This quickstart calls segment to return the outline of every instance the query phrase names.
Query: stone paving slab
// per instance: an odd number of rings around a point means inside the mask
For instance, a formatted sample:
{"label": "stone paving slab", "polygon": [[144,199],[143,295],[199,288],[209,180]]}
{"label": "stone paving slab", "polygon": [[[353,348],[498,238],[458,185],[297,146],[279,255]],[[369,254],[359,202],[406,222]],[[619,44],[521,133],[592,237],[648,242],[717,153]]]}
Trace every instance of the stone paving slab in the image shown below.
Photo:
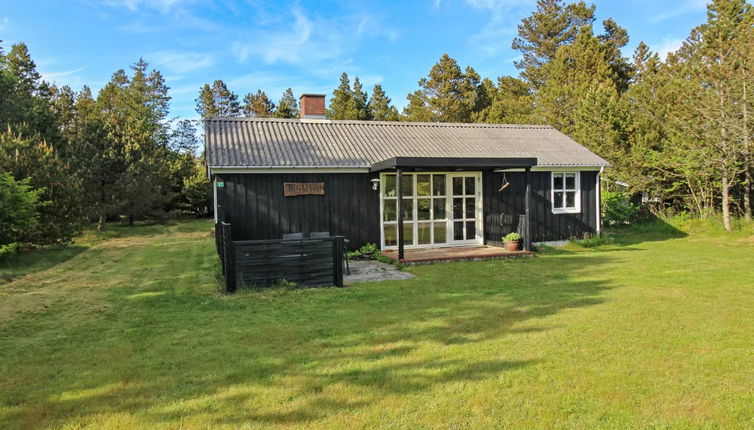
{"label": "stone paving slab", "polygon": [[349,284],[364,282],[373,282],[409,279],[415,277],[412,274],[398,270],[394,266],[376,261],[369,260],[367,261],[349,261],[351,275],[344,275],[344,283]]}

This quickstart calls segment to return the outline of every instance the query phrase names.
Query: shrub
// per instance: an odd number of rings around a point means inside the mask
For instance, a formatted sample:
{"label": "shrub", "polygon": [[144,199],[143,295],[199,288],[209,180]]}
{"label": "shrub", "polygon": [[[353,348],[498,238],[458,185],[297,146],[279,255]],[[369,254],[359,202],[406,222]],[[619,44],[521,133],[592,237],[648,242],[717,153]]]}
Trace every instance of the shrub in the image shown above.
{"label": "shrub", "polygon": [[3,261],[5,258],[10,257],[16,254],[18,249],[18,244],[14,242],[15,243],[5,244],[0,244],[0,261]]}
{"label": "shrub", "polygon": [[629,201],[629,197],[627,193],[619,191],[604,191],[601,193],[602,201],[603,221],[608,225],[620,225],[629,224],[635,221],[639,212],[639,207],[633,204]]}
{"label": "shrub", "polygon": [[189,211],[198,216],[204,216],[208,214],[212,205],[212,185],[207,177],[206,171],[202,166],[198,166],[194,174],[183,179],[183,186],[181,193],[185,208]]}
{"label": "shrub", "polygon": [[399,270],[403,268],[404,264],[399,261],[393,259],[381,252],[375,252],[373,255],[373,259],[377,261],[386,264],[393,265]]}
{"label": "shrub", "polygon": [[505,242],[509,242],[518,241],[522,239],[521,235],[515,232],[512,232],[503,237],[503,241]]}
{"label": "shrub", "polygon": [[294,282],[286,280],[287,279],[280,279],[276,281],[275,281],[273,285],[272,286],[273,288],[286,289],[294,289],[298,288],[298,284]]}
{"label": "shrub", "polygon": [[605,245],[609,245],[614,243],[614,239],[612,237],[605,235],[595,235],[585,234],[582,239],[571,241],[575,244],[585,248],[592,248],[601,246]]}
{"label": "shrub", "polygon": [[8,172],[0,172],[0,221],[0,258],[14,254],[17,248],[17,242],[27,241],[33,236],[38,225],[39,215],[39,197],[43,190],[33,189],[29,184],[29,180],[16,181]]}
{"label": "shrub", "polygon": [[38,191],[36,225],[33,230],[33,242],[43,244],[66,243],[82,229],[82,190],[80,177],[73,174],[72,168],[63,160],[51,145],[38,139],[29,139],[18,136],[13,133],[0,130],[0,171],[5,171],[15,178],[28,178],[28,185]]}
{"label": "shrub", "polygon": [[361,258],[369,254],[374,258],[379,251],[379,249],[376,245],[371,243],[367,243],[367,244],[363,246],[359,249],[355,251],[348,252],[346,257],[350,260]]}

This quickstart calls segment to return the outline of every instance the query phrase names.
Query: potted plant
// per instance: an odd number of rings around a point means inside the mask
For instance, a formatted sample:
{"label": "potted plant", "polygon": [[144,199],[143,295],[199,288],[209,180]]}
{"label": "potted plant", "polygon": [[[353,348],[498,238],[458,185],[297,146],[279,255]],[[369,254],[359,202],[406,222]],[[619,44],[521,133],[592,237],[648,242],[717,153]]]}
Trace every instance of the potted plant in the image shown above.
{"label": "potted plant", "polygon": [[360,252],[362,256],[366,259],[372,259],[375,253],[379,251],[379,250],[375,244],[374,244],[369,243],[361,247],[359,251]]}
{"label": "potted plant", "polygon": [[511,252],[518,251],[521,243],[522,239],[521,235],[515,232],[512,232],[503,237],[503,241],[507,250]]}

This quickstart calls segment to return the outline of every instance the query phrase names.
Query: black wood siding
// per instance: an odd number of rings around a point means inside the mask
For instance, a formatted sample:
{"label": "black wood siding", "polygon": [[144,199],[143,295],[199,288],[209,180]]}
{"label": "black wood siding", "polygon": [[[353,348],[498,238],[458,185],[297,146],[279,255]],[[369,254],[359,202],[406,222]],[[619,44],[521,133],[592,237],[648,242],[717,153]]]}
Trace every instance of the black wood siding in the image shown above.
{"label": "black wood siding", "polygon": [[[378,178],[378,174],[219,174],[217,179],[224,182],[224,187],[218,189],[219,220],[232,223],[233,240],[249,240],[280,239],[284,233],[302,232],[306,236],[313,231],[328,231],[332,234],[345,236],[351,242],[350,249],[356,249],[367,243],[380,244],[379,219],[379,192],[371,190],[371,179]],[[581,172],[581,214],[552,214],[550,199],[551,172],[532,172],[531,230],[534,241],[560,240],[583,236],[596,230],[596,215],[595,211],[596,193],[595,184],[597,172]],[[502,192],[498,191],[503,181],[503,173],[483,172],[484,239],[487,244],[501,244],[501,237],[510,227],[500,227],[501,215],[520,215],[524,213],[525,174],[521,172],[505,173],[510,186]],[[291,197],[283,197],[283,182],[325,182],[325,196],[312,195]]]}
{"label": "black wood siding", "polygon": [[[553,214],[550,201],[551,189],[551,172],[532,172],[531,232],[533,241],[551,241],[568,239],[582,236],[586,233],[593,233],[596,229],[596,171],[581,172],[580,184],[581,188],[581,212],[577,214]],[[503,182],[503,172],[484,172],[483,177],[484,223],[485,244],[501,244],[501,234],[509,233],[500,229],[500,215],[518,215],[524,213],[525,173],[521,172],[504,173],[511,186],[500,192],[499,190]]]}
{"label": "black wood siding", "polygon": [[[379,244],[380,239],[379,224],[379,192],[371,189],[371,179],[378,178],[377,174],[217,174],[218,181],[224,181],[224,188],[218,188],[219,220],[232,223],[233,240],[249,240],[280,239],[284,233],[303,233],[307,238],[309,233],[317,231],[328,231],[333,235],[343,235],[350,241],[349,249],[356,249],[367,243]],[[325,195],[312,195],[283,197],[283,182],[324,182]]]}

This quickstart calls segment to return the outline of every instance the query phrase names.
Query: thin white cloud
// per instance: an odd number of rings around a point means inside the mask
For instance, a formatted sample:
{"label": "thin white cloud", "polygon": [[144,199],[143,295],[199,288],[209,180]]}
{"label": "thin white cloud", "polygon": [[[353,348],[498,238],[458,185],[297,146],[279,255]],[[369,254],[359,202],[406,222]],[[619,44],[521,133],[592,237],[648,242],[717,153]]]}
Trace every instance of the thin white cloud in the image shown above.
{"label": "thin white cloud", "polygon": [[0,31],[1,31],[5,30],[8,26],[9,22],[9,20],[7,17],[3,17],[1,21],[0,19]]}
{"label": "thin white cloud", "polygon": [[215,63],[215,57],[211,54],[192,52],[168,51],[157,51],[145,57],[149,60],[159,69],[164,69],[169,72],[177,74],[182,74],[191,72],[197,70],[212,67]]}
{"label": "thin white cloud", "polygon": [[664,39],[654,46],[654,51],[661,57],[659,58],[665,59],[669,53],[677,51],[684,43],[684,39],[680,38],[675,39]]}
{"label": "thin white cloud", "polygon": [[509,47],[512,36],[516,34],[521,11],[533,9],[534,0],[466,0],[467,4],[474,10],[487,14],[490,18],[481,30],[470,37],[469,42],[473,49],[483,56],[490,57],[498,55]]}
{"label": "thin white cloud", "polygon": [[[376,84],[381,84],[384,80],[383,76],[379,75],[370,75],[372,74],[367,75],[359,76],[359,80],[366,91],[371,91],[371,88]],[[356,75],[349,75],[352,79]]]}
{"label": "thin white cloud", "polygon": [[[163,32],[170,29],[183,28],[207,32],[215,32],[221,29],[220,25],[210,19],[205,18],[205,14],[194,11],[192,6],[204,4],[198,0],[77,0],[99,10],[98,17],[106,20],[111,18],[111,10],[131,12],[122,15],[117,22],[117,28],[125,32],[141,34]],[[105,12],[101,12],[104,8]]]}
{"label": "thin white cloud", "polygon": [[397,29],[389,27],[380,22],[370,15],[363,15],[358,18],[358,24],[356,30],[356,35],[359,37],[383,37],[387,39],[391,42],[397,41],[400,36],[400,33]]}
{"label": "thin white cloud", "polygon": [[106,84],[106,80],[102,80],[101,77],[95,78],[88,77],[83,73],[87,68],[86,66],[82,66],[75,69],[58,71],[45,71],[50,69],[43,67],[37,63],[43,80],[58,86],[68,86],[75,91],[81,90],[84,86],[88,86],[95,94]]}
{"label": "thin white cloud", "polygon": [[53,82],[62,78],[74,75],[84,70],[85,70],[86,66],[83,66],[76,69],[65,71],[45,73],[41,73],[43,80]]}
{"label": "thin white cloud", "polygon": [[662,13],[653,16],[649,18],[649,21],[653,23],[657,23],[671,19],[691,13],[698,12],[706,10],[708,0],[686,0],[681,4],[676,6]]}
{"label": "thin white cloud", "polygon": [[244,32],[231,46],[231,52],[239,62],[246,63],[252,58],[257,58],[267,65],[283,63],[304,67],[314,73],[325,69],[329,69],[336,65],[342,68],[343,64],[350,63],[349,55],[356,52],[361,42],[369,38],[380,38],[396,42],[400,37],[398,30],[386,25],[377,17],[364,13],[327,19],[322,17],[308,14],[300,8],[293,8],[289,14],[279,14],[276,21],[269,22],[260,28]]}
{"label": "thin white cloud", "polygon": [[170,12],[175,7],[186,2],[183,0],[104,0],[104,4],[113,7],[122,7],[134,12],[144,9],[151,9],[166,13]]}
{"label": "thin white cloud", "polygon": [[311,56],[322,57],[333,56],[337,53],[335,49],[329,49],[325,46],[312,39],[313,25],[312,21],[299,10],[295,8],[292,12],[294,20],[288,31],[273,31],[258,33],[252,36],[246,41],[238,41],[233,44],[232,50],[240,62],[245,62],[252,56],[261,57],[264,62],[268,64],[279,62],[298,63]]}

